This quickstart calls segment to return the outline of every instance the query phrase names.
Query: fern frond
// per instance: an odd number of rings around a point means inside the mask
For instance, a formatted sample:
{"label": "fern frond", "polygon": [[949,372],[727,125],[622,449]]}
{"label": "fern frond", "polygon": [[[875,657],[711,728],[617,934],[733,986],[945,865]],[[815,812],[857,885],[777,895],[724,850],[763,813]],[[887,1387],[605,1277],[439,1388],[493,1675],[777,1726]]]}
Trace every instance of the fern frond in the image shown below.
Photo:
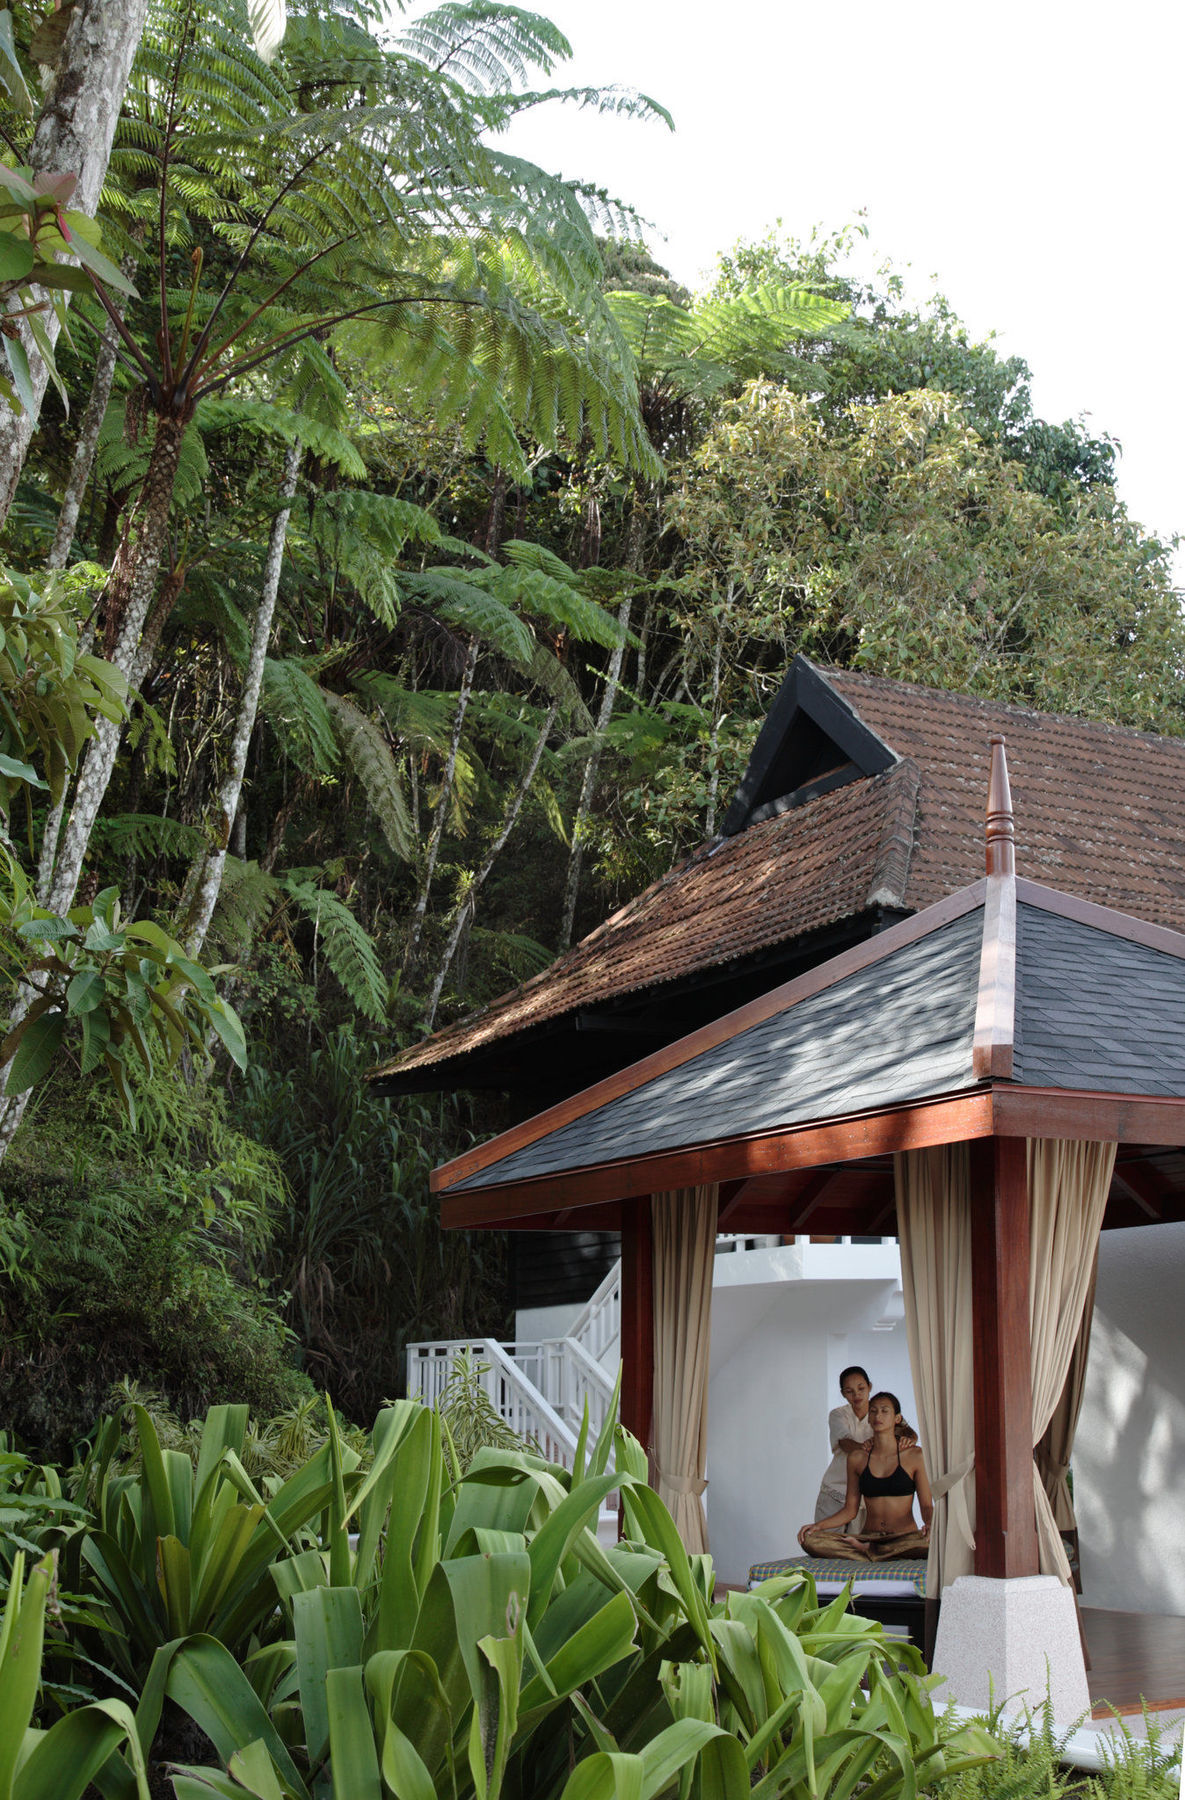
{"label": "fern frond", "polygon": [[300,664],[292,660],[268,658],[265,663],[260,707],[285,751],[301,769],[323,780],[332,776],[338,767],[339,755],[331,717],[324,692]]}
{"label": "fern frond", "polygon": [[367,471],[363,458],[349,438],[334,426],[320,422],[316,417],[269,403],[236,397],[209,397],[200,403],[195,416],[199,430],[208,435],[230,431],[252,433],[286,442],[298,441],[311,450],[320,460],[338,468],[344,476],[357,480],[364,479]]}
{"label": "fern frond", "polygon": [[322,690],[340,750],[361,784],[392,852],[402,860],[411,860],[417,848],[399,768],[381,727],[367,714],[346,697],[328,690]]}
{"label": "fern frond", "polygon": [[255,860],[245,861],[228,854],[225,861],[221,886],[211,929],[219,940],[243,949],[250,945],[263,915],[282,891],[280,881],[264,872]]}
{"label": "fern frond", "polygon": [[524,981],[548,967],[554,959],[554,951],[526,935],[494,930],[473,925],[469,928],[471,948],[484,950],[494,965],[502,968],[509,979],[518,982]]}
{"label": "fern frond", "polygon": [[471,576],[460,571],[429,570],[405,575],[403,579],[404,590],[419,599],[441,620],[480,638],[517,666],[529,667],[535,651],[535,641],[530,629],[501,597],[490,590],[500,571],[477,571]]}
{"label": "fern frond", "polygon": [[95,835],[120,854],[141,857],[156,855],[175,856],[193,859],[205,850],[207,842],[205,835],[198,827],[161,815],[122,814],[100,818]]}
{"label": "fern frond", "polygon": [[388,1009],[388,988],[373,940],[345,903],[334,894],[305,880],[290,880],[284,884],[299,909],[314,925],[325,961],[357,1009],[376,1022],[385,1021]]}

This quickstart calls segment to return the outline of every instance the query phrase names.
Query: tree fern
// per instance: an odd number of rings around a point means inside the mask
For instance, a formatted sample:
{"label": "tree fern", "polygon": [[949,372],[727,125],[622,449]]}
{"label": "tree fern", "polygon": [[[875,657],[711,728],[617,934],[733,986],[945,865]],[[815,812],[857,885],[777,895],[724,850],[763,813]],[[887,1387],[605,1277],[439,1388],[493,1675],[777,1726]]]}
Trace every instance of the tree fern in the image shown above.
{"label": "tree fern", "polygon": [[202,401],[196,415],[197,427],[206,434],[231,431],[255,434],[276,440],[302,443],[322,461],[334,467],[351,480],[365,479],[367,471],[365,462],[356,447],[345,434],[334,426],[320,421],[313,413],[294,410],[276,404],[244,398],[223,396]]}
{"label": "tree fern", "polygon": [[381,727],[366,713],[345,696],[324,689],[324,695],[340,750],[362,786],[392,852],[403,861],[415,855],[417,847],[398,765]]}
{"label": "tree fern", "polygon": [[103,818],[99,830],[102,839],[120,854],[141,857],[160,855],[192,858],[202,852],[206,842],[205,835],[199,828],[176,819],[156,814],[120,814]]}
{"label": "tree fern", "polygon": [[282,892],[280,883],[276,878],[262,870],[256,861],[245,861],[228,854],[225,861],[215,914],[216,932],[221,941],[243,949],[249,947],[264,914]]}
{"label": "tree fern", "polygon": [[265,664],[261,703],[262,711],[275,732],[285,752],[298,767],[320,779],[331,777],[339,766],[339,754],[331,716],[323,690],[298,661],[268,658]]}
{"label": "tree fern", "polygon": [[284,885],[299,909],[316,927],[320,949],[328,966],[358,1010],[376,1022],[385,1021],[388,1011],[388,987],[372,939],[348,907],[334,894],[307,881],[290,879]]}

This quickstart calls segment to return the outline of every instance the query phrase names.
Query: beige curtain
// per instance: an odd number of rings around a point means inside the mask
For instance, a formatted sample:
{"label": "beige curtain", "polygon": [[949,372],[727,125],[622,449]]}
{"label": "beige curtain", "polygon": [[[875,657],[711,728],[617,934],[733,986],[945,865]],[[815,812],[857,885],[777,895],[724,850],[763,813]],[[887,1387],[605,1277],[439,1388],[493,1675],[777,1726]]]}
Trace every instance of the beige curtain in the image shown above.
{"label": "beige curtain", "polygon": [[928,1576],[929,1592],[936,1596],[959,1575],[972,1573],[974,1542],[974,1416],[971,1323],[972,1301],[969,1146],[957,1144],[896,1154],[894,1162],[905,1313],[920,1436],[935,1498]]}
{"label": "beige curtain", "polygon": [[[1116,1156],[1116,1144],[1034,1139],[1028,1142],[1031,1265],[1030,1296],[1034,1446],[1043,1439],[1065,1387],[1092,1282],[1099,1237]],[[1035,1460],[1034,1487],[1041,1573],[1057,1575],[1069,1586],[1070,1571],[1049,1498]]]}
{"label": "beige curtain", "polygon": [[1068,1479],[1072,1451],[1085,1388],[1093,1315],[1098,1262],[1096,1253],[1082,1318],[1062,1393],[1047,1428],[1036,1448],[1035,1457],[1059,1533],[1077,1531],[1077,1521]]}
{"label": "beige curtain", "polygon": [[654,1367],[653,1446],[656,1486],[689,1552],[707,1551],[708,1539],[704,1508],[711,1303],[718,1201],[716,1184],[655,1194],[652,1198],[654,1313]]}

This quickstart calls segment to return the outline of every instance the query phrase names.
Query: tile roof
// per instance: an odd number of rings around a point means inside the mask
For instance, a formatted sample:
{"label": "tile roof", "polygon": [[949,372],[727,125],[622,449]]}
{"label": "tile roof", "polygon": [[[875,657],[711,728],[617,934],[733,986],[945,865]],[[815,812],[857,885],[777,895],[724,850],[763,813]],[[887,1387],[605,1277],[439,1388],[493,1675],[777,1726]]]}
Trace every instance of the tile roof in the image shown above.
{"label": "tile roof", "polygon": [[743,959],[882,906],[917,911],[976,879],[983,869],[983,815],[991,732],[1005,733],[1017,825],[1018,873],[1149,921],[1185,931],[1185,742],[851,672],[824,669],[813,672],[902,760],[885,773],[851,782],[699,851],[631,902],[543,972],[477,1014],[402,1052],[373,1072],[376,1077],[449,1062],[461,1082],[465,1056],[606,1001]]}
{"label": "tile roof", "polygon": [[906,905],[918,910],[976,878],[983,869],[983,812],[988,773],[990,732],[1004,732],[1016,821],[1017,874],[1158,923],[1185,931],[1185,741],[911,685],[856,672],[823,670],[828,685],[900,755],[915,760],[921,777],[916,843],[905,891]]}
{"label": "tile roof", "polygon": [[471,1019],[463,1020],[404,1052],[376,1071],[411,1068],[446,1059],[598,1002],[744,956],[881,904],[899,907],[912,843],[918,775],[912,764],[905,761],[883,775],[831,793],[736,836],[705,847],[646,890],[548,968]]}

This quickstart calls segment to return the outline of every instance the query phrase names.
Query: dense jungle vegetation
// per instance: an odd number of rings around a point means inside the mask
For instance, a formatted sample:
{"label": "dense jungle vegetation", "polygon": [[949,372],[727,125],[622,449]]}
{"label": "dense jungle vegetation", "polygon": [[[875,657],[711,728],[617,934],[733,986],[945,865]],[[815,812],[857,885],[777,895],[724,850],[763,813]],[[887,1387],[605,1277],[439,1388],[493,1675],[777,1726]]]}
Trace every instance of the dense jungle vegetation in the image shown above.
{"label": "dense jungle vegetation", "polygon": [[[245,6],[218,0],[106,0],[105,29],[128,40],[130,65],[109,157],[72,187],[52,163],[37,71],[69,58],[84,7],[17,0],[0,17],[0,289],[3,293],[0,795],[6,819],[1,934],[8,994],[0,1181],[0,1421],[40,1453],[67,1455],[124,1376],[163,1397],[183,1417],[231,1400],[276,1415],[322,1386],[358,1421],[399,1391],[406,1340],[505,1327],[501,1246],[436,1230],[426,1172],[497,1119],[462,1097],[382,1100],[361,1079],[376,1058],[522,980],[715,830],[769,701],[793,653],[1171,733],[1185,729],[1185,639],[1165,546],[1131,520],[1114,492],[1115,443],[1035,416],[1025,364],[971,338],[944,302],[917,311],[897,274],[855,279],[849,255],[858,230],[734,246],[704,293],[687,294],[648,255],[624,203],[505,155],[498,130],[525,107],[568,104],[637,115],[639,133],[668,128],[660,105],[639,95],[553,88],[568,47],[546,20],[483,0],[409,9],[388,26],[371,0],[295,1],[281,46],[263,61]],[[43,400],[37,377],[64,294],[72,301]]]}

